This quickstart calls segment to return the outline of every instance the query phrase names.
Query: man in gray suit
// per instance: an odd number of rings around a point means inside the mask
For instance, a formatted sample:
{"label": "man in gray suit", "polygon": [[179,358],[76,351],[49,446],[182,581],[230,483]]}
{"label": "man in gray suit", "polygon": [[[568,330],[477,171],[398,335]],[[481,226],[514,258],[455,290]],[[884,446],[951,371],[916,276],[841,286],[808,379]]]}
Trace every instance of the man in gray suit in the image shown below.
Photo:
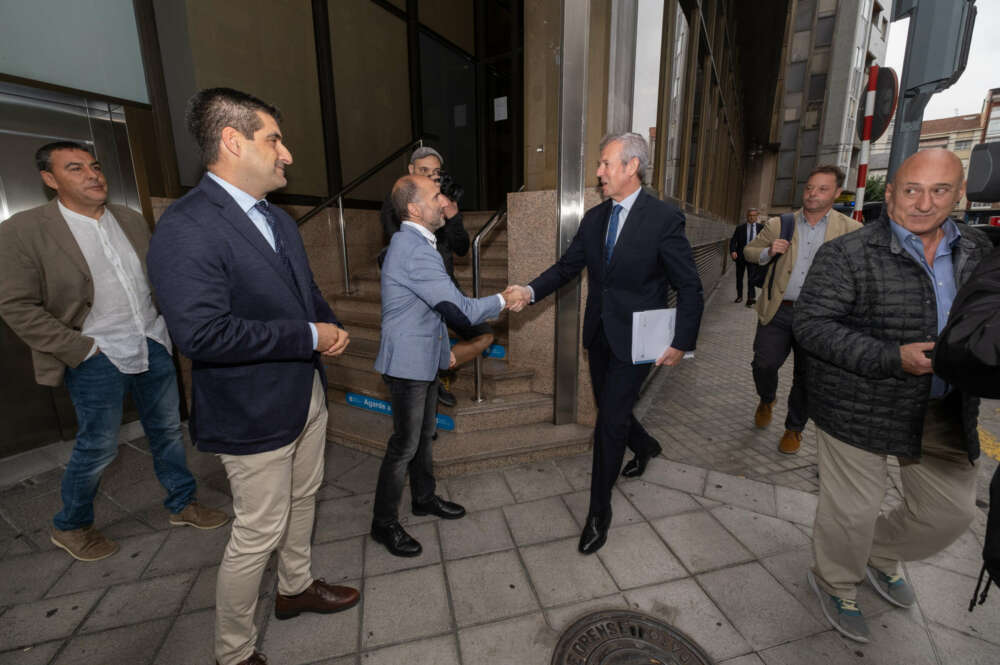
{"label": "man in gray suit", "polygon": [[436,496],[431,446],[435,428],[439,370],[447,368],[456,362],[450,350],[446,323],[453,327],[474,325],[499,315],[507,304],[501,294],[475,299],[465,297],[454,285],[435,246],[435,233],[443,224],[442,208],[444,204],[437,183],[425,176],[409,175],[398,180],[391,191],[392,202],[402,222],[400,232],[393,234],[382,269],[381,281],[382,313],[381,343],[375,366],[390,389],[394,429],[381,465],[374,502],[374,512],[371,536],[396,556],[419,556],[423,547],[398,524],[398,508],[407,471],[410,475],[412,510],[415,515],[433,514],[445,519],[458,519],[465,515],[465,508]]}

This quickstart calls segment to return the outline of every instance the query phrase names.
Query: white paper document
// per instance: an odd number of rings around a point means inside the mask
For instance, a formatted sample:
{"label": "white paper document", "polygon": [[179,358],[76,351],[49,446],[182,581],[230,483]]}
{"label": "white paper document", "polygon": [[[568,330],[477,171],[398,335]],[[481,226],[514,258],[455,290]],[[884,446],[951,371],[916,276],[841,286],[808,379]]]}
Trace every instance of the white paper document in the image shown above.
{"label": "white paper document", "polygon": [[641,311],[633,313],[632,340],[632,358],[633,364],[651,363],[656,361],[670,345],[674,337],[676,316],[676,308]]}

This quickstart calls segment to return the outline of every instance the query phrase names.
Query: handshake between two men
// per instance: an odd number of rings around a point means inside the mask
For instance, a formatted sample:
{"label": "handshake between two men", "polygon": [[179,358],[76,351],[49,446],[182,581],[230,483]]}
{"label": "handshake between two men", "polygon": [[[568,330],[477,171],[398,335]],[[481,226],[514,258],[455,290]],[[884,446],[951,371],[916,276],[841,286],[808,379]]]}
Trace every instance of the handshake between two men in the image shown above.
{"label": "handshake between two men", "polygon": [[[532,291],[529,287],[518,285],[508,285],[506,289],[501,294],[506,302],[506,308],[512,312],[520,312],[522,309],[533,301],[534,295]],[[666,349],[656,361],[655,365],[659,366],[662,365],[673,366],[679,363],[683,357],[684,351],[675,348],[671,346]]]}

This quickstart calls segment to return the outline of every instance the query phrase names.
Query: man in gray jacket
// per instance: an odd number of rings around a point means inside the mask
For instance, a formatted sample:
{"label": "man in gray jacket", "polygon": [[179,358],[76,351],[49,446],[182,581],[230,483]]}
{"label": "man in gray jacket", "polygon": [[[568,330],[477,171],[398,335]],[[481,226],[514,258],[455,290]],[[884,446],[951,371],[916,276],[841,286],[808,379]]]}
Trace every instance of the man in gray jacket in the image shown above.
{"label": "man in gray jacket", "polygon": [[398,521],[398,508],[406,475],[409,469],[413,514],[418,515],[433,514],[445,519],[457,519],[465,515],[463,506],[443,500],[435,494],[431,446],[435,428],[439,369],[446,369],[455,362],[449,346],[447,327],[471,326],[498,316],[507,304],[501,294],[475,299],[468,298],[461,294],[447,273],[441,256],[435,249],[435,232],[443,223],[441,195],[437,183],[425,176],[409,175],[398,180],[392,189],[392,201],[402,222],[400,232],[393,234],[381,274],[382,318],[381,341],[375,367],[390,388],[394,429],[381,465],[374,502],[372,537],[396,556],[418,556],[422,550],[420,544],[406,533]]}
{"label": "man in gray jacket", "polygon": [[[901,574],[900,562],[927,558],[944,549],[967,530],[974,516],[979,440],[977,430],[978,399],[934,375],[930,357],[957,292],[991,247],[985,235],[947,217],[965,191],[961,161],[951,152],[938,149],[922,151],[905,160],[886,189],[887,215],[855,232],[829,241],[819,249],[796,304],[794,334],[799,344],[812,355],[808,367],[809,414],[817,426],[820,493],[813,531],[814,566],[807,576],[825,615],[835,629],[855,641],[868,642],[870,633],[856,601],[857,586],[865,577],[887,602],[904,608],[914,604],[914,593]],[[887,487],[887,456],[899,458],[903,503],[887,514],[879,514]]]}

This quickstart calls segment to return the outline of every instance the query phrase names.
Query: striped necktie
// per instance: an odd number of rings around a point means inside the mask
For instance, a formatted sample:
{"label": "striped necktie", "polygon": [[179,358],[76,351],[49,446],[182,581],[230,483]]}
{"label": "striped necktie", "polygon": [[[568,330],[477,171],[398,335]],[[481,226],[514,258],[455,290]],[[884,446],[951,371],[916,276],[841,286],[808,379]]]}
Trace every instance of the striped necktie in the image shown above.
{"label": "striped necktie", "polygon": [[254,205],[257,209],[264,217],[272,233],[275,245],[274,249],[280,258],[284,267],[294,284],[298,285],[291,263],[286,253],[280,232],[276,220],[267,200],[260,200]]}

